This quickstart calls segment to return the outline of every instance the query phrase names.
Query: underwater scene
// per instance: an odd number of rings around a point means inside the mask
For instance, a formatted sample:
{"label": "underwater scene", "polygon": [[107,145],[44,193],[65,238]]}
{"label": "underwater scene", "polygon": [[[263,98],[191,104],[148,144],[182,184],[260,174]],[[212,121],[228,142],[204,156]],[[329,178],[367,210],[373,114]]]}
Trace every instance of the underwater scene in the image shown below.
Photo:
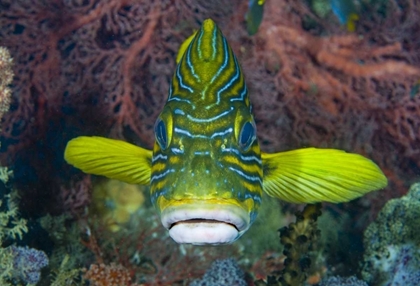
{"label": "underwater scene", "polygon": [[14,285],[95,286],[181,285],[192,286],[260,286],[264,285],[367,286],[420,286],[420,0],[99,0],[0,0],[0,286]]}

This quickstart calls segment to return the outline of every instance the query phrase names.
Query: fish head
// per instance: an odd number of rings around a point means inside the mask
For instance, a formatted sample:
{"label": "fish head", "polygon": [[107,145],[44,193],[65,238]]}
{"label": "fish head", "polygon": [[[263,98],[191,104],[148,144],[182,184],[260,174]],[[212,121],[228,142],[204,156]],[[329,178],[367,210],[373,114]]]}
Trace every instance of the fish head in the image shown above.
{"label": "fish head", "polygon": [[152,202],[160,213],[162,223],[169,231],[170,236],[178,243],[207,244],[220,244],[233,242],[245,232],[255,219],[261,202],[262,188],[262,166],[260,149],[256,134],[256,126],[243,75],[236,58],[222,33],[212,20],[206,20],[185,51],[174,73],[167,102],[155,124],[155,133],[156,141],[153,148],[151,183],[151,194]]}

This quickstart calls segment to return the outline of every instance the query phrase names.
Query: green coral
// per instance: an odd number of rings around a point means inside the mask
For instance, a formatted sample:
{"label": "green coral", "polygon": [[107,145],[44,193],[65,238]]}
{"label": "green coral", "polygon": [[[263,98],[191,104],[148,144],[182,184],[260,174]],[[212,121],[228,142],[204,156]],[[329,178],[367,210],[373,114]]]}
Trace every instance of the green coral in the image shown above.
{"label": "green coral", "polygon": [[94,258],[92,254],[80,241],[80,230],[78,224],[72,220],[70,215],[64,213],[63,215],[57,216],[46,215],[39,220],[41,225],[49,234],[50,239],[54,242],[54,248],[49,258],[49,267],[54,276],[52,280],[55,281],[50,285],[79,285],[80,275],[81,271],[80,266],[84,264],[85,261],[90,261]]}
{"label": "green coral", "polygon": [[[16,239],[18,236],[21,240],[24,233],[28,232],[27,224],[26,220],[19,217],[18,210],[18,194],[16,190],[12,190],[9,194],[4,195],[3,199],[0,200],[0,209],[2,210],[0,213],[0,246],[2,245],[5,238],[11,238]],[[12,173],[5,167],[0,167],[0,179],[5,185],[8,181],[9,177]]]}
{"label": "green coral", "polygon": [[[5,286],[9,285],[13,285],[9,282],[13,275],[13,256],[11,252],[8,248],[3,248],[3,243],[6,238],[10,238],[14,239],[19,238],[21,239],[24,233],[28,232],[27,221],[19,217],[18,208],[18,195],[16,190],[13,190],[9,193],[4,195],[0,202],[0,262],[0,284]],[[6,167],[0,167],[0,179],[3,183],[3,188],[6,188],[5,185],[12,174]]]}
{"label": "green coral", "polygon": [[420,248],[420,183],[415,183],[410,189],[408,193],[404,197],[390,200],[384,207],[379,214],[377,220],[370,225],[366,230],[364,236],[364,244],[366,248],[364,259],[365,261],[362,273],[364,280],[368,281],[375,281],[384,280],[388,274],[380,269],[379,265],[385,256],[389,256],[389,247],[392,246],[412,245],[413,247]]}
{"label": "green coral", "polygon": [[70,259],[70,255],[66,255],[61,263],[60,268],[56,271],[52,271],[54,277],[53,280],[54,280],[51,284],[51,286],[59,286],[64,285],[69,286],[73,286],[84,285],[81,281],[81,276],[82,270],[78,268],[70,269],[69,268],[68,263]]}
{"label": "green coral", "polygon": [[14,190],[12,193],[5,195],[5,200],[0,200],[0,207],[2,207],[4,202],[6,202],[6,210],[0,213],[0,243],[2,244],[3,240],[9,237],[15,240],[18,236],[21,239],[24,233],[26,233],[28,230],[26,223],[27,223],[25,219],[19,218],[18,213],[17,200],[17,194]]}

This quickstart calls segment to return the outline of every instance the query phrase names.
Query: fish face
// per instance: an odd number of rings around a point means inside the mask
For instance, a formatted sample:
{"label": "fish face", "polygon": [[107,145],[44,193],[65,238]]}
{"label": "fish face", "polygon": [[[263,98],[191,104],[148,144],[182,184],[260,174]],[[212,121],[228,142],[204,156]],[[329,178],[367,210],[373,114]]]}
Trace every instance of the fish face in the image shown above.
{"label": "fish face", "polygon": [[152,202],[160,213],[162,222],[174,240],[180,243],[207,244],[218,244],[233,242],[246,231],[255,219],[261,201],[262,185],[262,164],[255,123],[244,79],[238,63],[225,38],[212,20],[206,20],[188,47],[178,65],[172,81],[167,102],[155,125],[156,140],[153,151],[151,185]]}

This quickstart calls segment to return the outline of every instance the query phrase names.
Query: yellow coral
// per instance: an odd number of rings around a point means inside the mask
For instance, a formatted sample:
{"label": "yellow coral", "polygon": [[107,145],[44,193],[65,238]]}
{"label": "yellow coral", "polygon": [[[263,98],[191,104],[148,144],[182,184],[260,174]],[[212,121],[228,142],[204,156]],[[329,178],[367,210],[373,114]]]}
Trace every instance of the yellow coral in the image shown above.
{"label": "yellow coral", "polygon": [[143,204],[145,199],[140,186],[129,184],[115,180],[109,179],[94,184],[92,199],[92,213],[99,215],[102,221],[108,228],[110,230],[114,232],[119,231],[122,224],[128,222],[132,214],[138,210]]}

